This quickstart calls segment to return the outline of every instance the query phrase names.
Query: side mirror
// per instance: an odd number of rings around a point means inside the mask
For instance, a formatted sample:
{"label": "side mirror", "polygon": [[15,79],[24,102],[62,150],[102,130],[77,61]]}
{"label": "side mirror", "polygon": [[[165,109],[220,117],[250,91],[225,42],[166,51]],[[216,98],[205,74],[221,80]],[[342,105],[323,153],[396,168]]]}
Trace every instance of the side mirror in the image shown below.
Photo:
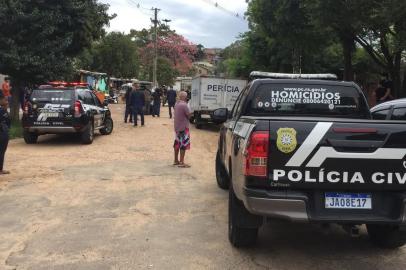
{"label": "side mirror", "polygon": [[226,122],[228,119],[228,117],[229,113],[227,108],[220,108],[218,109],[217,109],[213,112],[212,117],[213,122],[219,124]]}
{"label": "side mirror", "polygon": [[109,100],[107,99],[106,98],[103,102],[103,106],[108,106],[109,104]]}

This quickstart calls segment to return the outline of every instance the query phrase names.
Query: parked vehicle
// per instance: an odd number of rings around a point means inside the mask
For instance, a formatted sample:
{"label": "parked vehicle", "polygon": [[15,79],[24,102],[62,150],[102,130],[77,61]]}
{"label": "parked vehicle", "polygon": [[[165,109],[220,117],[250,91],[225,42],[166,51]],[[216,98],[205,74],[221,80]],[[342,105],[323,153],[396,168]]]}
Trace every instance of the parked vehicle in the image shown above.
{"label": "parked vehicle", "polygon": [[[349,229],[353,233],[358,233],[358,225],[366,224],[370,239],[377,245],[387,248],[395,248],[403,246],[406,242],[406,159],[406,121],[384,121],[372,120],[365,96],[357,85],[351,82],[311,80],[312,76],[306,76],[310,80],[298,79],[258,79],[251,82],[240,94],[234,107],[231,112],[226,108],[217,109],[213,115],[214,121],[225,122],[221,130],[216,160],[216,173],[218,185],[224,189],[229,188],[229,240],[236,247],[253,245],[257,239],[258,229],[266,218],[318,223],[338,223]],[[378,113],[389,108],[382,104],[372,114],[377,118]],[[389,102],[392,113],[396,110]]]}
{"label": "parked vehicle", "polygon": [[192,84],[191,99],[189,103],[190,107],[193,112],[193,119],[197,128],[201,128],[202,123],[213,122],[212,115],[213,111],[219,108],[227,108],[231,110],[238,96],[247,83],[247,81],[243,80],[209,77],[205,77],[197,77],[193,79]]}
{"label": "parked vehicle", "polygon": [[22,121],[24,132],[24,139],[27,144],[33,144],[37,142],[39,135],[48,134],[79,133],[83,144],[90,144],[93,142],[95,130],[99,130],[102,135],[108,135],[112,133],[113,129],[113,122],[107,100],[102,104],[93,92],[89,89],[81,85],[71,84],[65,84],[57,86],[51,85],[42,86],[37,89],[33,90],[28,100],[24,106],[24,111]]}
{"label": "parked vehicle", "polygon": [[380,120],[402,120],[402,121],[406,120],[406,98],[403,98],[382,103],[375,106],[371,109],[371,111],[373,119]]}

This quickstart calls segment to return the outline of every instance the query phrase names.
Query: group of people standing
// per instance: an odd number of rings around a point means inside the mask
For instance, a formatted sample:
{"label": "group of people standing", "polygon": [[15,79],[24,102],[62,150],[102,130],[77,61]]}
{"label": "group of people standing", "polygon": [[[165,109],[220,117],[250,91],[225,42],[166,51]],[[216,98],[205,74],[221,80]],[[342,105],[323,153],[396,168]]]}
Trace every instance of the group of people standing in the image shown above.
{"label": "group of people standing", "polygon": [[[169,115],[170,119],[174,118],[175,141],[174,142],[174,161],[173,165],[183,168],[188,168],[191,166],[185,163],[185,158],[186,150],[190,150],[190,139],[189,120],[191,113],[187,102],[188,100],[188,93],[183,91],[179,92],[179,99],[176,91],[172,88],[166,89],[156,88],[152,95],[152,117],[160,117],[161,101],[163,106],[168,102]],[[129,122],[134,124],[134,126],[138,126],[138,115],[141,119],[141,126],[145,126],[145,112],[148,112],[149,105],[145,90],[140,89],[140,86],[138,82],[134,82],[132,88],[128,88],[125,94],[124,98],[126,105],[125,110],[124,121],[125,123]]]}
{"label": "group of people standing", "polygon": [[[124,118],[124,122],[127,123],[127,122],[134,123],[134,126],[137,126],[137,118],[135,115],[140,115],[141,119],[141,125],[143,126],[145,123],[145,119],[144,115],[150,113],[150,109],[152,106],[152,111],[151,113],[153,117],[160,117],[161,105],[161,101],[163,106],[168,102],[169,110],[169,115],[172,119],[172,110],[175,105],[177,97],[177,92],[171,87],[169,90],[158,88],[150,95],[149,90],[142,90],[138,82],[134,82],[132,85],[132,88],[127,88],[124,98],[126,105]],[[151,102],[149,97],[149,96],[151,96]]]}

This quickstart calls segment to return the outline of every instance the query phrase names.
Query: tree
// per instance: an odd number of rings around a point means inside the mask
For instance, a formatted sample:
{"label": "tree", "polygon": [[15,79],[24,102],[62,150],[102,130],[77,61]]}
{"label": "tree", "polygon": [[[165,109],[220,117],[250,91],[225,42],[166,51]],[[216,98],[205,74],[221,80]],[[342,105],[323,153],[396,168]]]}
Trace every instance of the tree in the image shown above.
{"label": "tree", "polygon": [[249,45],[254,65],[252,66],[264,67],[276,72],[311,72],[318,69],[325,69],[322,65],[326,62],[320,57],[320,53],[336,43],[335,36],[327,29],[318,24],[316,20],[313,20],[308,7],[309,0],[305,1],[293,0],[253,0],[249,2],[247,15],[249,20],[250,31],[245,36]]}
{"label": "tree", "polygon": [[[62,1],[50,0],[40,0],[36,1],[26,0],[0,0],[0,72],[11,76],[13,85],[12,95],[19,97],[24,84],[38,83],[54,79],[60,79],[72,71],[73,58],[91,45],[93,41],[98,39],[104,35],[104,26],[108,24],[111,17],[107,13],[108,5],[98,3],[96,0],[66,0]],[[14,98],[11,115],[14,120],[18,120],[18,99]]]}
{"label": "tree", "polygon": [[[355,1],[347,0],[250,0],[247,14],[249,21],[250,31],[245,34],[244,39],[247,43],[248,50],[244,50],[244,55],[248,56],[253,68],[264,67],[274,71],[295,72],[300,67],[303,72],[312,72],[337,71],[341,63],[344,67],[343,76],[345,80],[354,80],[354,71],[363,78],[372,78],[376,76],[370,73],[380,73],[386,71],[394,82],[395,93],[399,94],[401,87],[401,63],[405,56],[406,44],[406,2],[402,0],[359,0]],[[370,72],[361,69],[361,67],[368,68]],[[337,44],[341,44],[341,49],[337,49]],[[228,61],[235,66],[236,61]]]}
{"label": "tree", "polygon": [[394,93],[398,98],[401,94],[401,64],[403,55],[406,51],[406,2],[403,0],[371,0],[373,1],[362,0],[363,4],[369,8],[363,12],[362,21],[363,31],[355,37],[356,42],[361,45],[374,61],[378,65],[389,74],[394,83]]}
{"label": "tree", "polygon": [[[192,43],[165,25],[160,25],[157,30],[158,34],[158,54],[163,70],[160,70],[159,63],[158,64],[158,82],[164,81],[168,82],[167,74],[172,74],[172,81],[177,76],[190,74],[193,69],[193,62],[197,53],[197,46]],[[152,73],[154,54],[154,32],[152,28],[150,29],[144,29],[140,31],[132,30],[130,31],[130,35],[139,47],[140,65],[140,70],[139,77],[148,80],[152,80]],[[167,66],[168,62],[171,68],[171,72],[168,71]],[[165,72],[163,80],[161,77],[161,71]]]}
{"label": "tree", "polygon": [[98,42],[96,42],[90,52],[88,50],[80,57],[85,60],[78,65],[83,68],[87,68],[91,70],[102,71],[108,74],[108,76],[112,76],[124,78],[130,78],[137,77],[139,69],[139,63],[138,48],[135,42],[131,40],[131,36],[118,32],[112,32],[108,34]]}
{"label": "tree", "polygon": [[204,47],[202,44],[198,44],[196,47],[196,52],[194,56],[195,60],[200,61],[204,60],[205,56]]}

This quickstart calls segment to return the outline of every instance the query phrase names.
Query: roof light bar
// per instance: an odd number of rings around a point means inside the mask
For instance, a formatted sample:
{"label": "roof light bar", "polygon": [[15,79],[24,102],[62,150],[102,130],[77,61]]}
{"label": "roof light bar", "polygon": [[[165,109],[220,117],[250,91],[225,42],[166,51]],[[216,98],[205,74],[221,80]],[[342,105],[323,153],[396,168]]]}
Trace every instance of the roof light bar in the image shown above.
{"label": "roof light bar", "polygon": [[280,73],[275,73],[258,71],[255,71],[251,72],[250,77],[252,79],[264,78],[279,79],[311,79],[330,80],[338,80],[338,77],[334,74],[300,74]]}

